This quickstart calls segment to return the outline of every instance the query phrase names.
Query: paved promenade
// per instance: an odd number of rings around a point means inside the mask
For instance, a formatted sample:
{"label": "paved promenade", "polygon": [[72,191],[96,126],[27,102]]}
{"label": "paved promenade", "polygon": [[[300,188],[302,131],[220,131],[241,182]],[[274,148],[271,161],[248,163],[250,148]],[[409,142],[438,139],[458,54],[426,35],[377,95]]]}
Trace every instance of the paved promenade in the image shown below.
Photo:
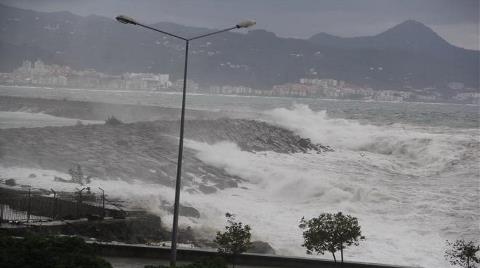
{"label": "paved promenade", "polygon": [[[113,268],[144,268],[145,265],[168,265],[168,261],[156,259],[146,258],[133,258],[113,257],[103,257],[112,264]],[[253,266],[237,265],[234,267],[241,268],[276,268],[278,267],[270,266]],[[178,262],[179,265],[183,264],[187,264],[184,262]]]}
{"label": "paved promenade", "polygon": [[[246,253],[236,257],[236,267],[241,268],[336,268],[340,267],[345,268],[408,268],[403,266],[368,263],[346,262],[342,264],[334,262],[330,260],[314,258],[291,257],[274,255],[266,255]],[[142,268],[146,265],[152,264],[154,265],[167,264],[170,256],[170,249],[166,247],[157,247],[153,246],[101,243],[96,244],[98,254],[110,261],[115,268],[138,267]],[[192,249],[181,249],[179,248],[177,252],[177,259],[179,263],[186,262],[192,262],[199,259],[212,257],[218,254],[214,251],[210,250]]]}

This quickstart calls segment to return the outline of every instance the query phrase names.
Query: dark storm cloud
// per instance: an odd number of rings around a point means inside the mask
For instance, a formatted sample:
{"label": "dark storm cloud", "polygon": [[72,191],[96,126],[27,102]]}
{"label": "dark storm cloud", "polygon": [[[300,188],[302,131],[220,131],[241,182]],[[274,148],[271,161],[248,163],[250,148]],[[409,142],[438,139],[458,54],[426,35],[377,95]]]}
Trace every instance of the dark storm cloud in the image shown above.
{"label": "dark storm cloud", "polygon": [[431,27],[449,41],[459,46],[478,49],[479,0],[297,0],[243,0],[239,1],[227,0],[0,0],[3,3],[19,7],[45,11],[55,11],[66,10],[82,15],[97,14],[111,17],[121,13],[128,14],[149,23],[161,21],[169,21],[187,25],[209,27],[213,28],[225,26],[246,18],[257,19],[258,27],[272,31],[281,36],[305,38],[320,32],[325,32],[342,36],[355,36],[376,34],[407,19],[414,19],[422,22]]}

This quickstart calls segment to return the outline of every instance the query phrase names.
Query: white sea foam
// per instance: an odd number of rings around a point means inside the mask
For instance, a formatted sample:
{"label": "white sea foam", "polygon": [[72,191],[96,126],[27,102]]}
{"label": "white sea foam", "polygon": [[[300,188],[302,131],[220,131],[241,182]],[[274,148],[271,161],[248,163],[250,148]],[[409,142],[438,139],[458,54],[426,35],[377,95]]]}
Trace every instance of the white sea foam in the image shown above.
{"label": "white sea foam", "polygon": [[325,111],[313,111],[306,105],[294,105],[293,109],[281,108],[274,109],[264,113],[264,120],[291,130],[304,137],[308,137],[315,142],[329,145],[338,150],[356,152],[361,154],[368,153],[377,154],[392,161],[397,167],[400,173],[411,172],[415,175],[419,172],[423,175],[428,171],[437,172],[453,164],[457,164],[459,159],[478,157],[470,147],[479,147],[478,130],[473,130],[466,132],[459,131],[447,133],[443,130],[439,133],[432,133],[432,129],[413,127],[406,125],[377,126],[368,124],[362,124],[358,121],[344,119],[330,118]]}
{"label": "white sea foam", "polygon": [[[257,154],[242,152],[236,146],[226,143],[211,145],[197,143],[192,146],[200,151],[198,157],[208,164],[224,168],[230,173],[252,181],[247,186],[248,190],[233,190],[231,196],[222,196],[219,203],[215,203],[218,209],[235,213],[244,221],[250,223],[258,236],[269,242],[281,252],[289,254],[303,254],[301,234],[297,223],[302,216],[312,217],[324,212],[343,211],[358,217],[368,239],[361,247],[349,250],[346,257],[355,260],[417,265],[421,264],[431,267],[440,267],[446,265],[441,259],[444,239],[438,234],[439,230],[426,230],[415,217],[422,216],[416,213],[413,200],[404,200],[402,191],[396,192],[390,188],[396,187],[396,179],[403,179],[384,171],[373,172],[369,159],[363,157],[342,152],[338,152],[321,155],[307,155],[303,154],[285,155],[273,153]],[[241,161],[230,161],[225,155],[233,155]],[[423,215],[423,221],[433,215]]]}
{"label": "white sea foam", "polygon": [[96,124],[103,123],[105,122],[90,120],[80,120],[68,118],[54,116],[42,113],[32,113],[28,111],[20,111],[12,112],[0,111],[0,129],[5,128],[33,127],[56,126],[63,126],[74,125],[80,122],[83,124]]}

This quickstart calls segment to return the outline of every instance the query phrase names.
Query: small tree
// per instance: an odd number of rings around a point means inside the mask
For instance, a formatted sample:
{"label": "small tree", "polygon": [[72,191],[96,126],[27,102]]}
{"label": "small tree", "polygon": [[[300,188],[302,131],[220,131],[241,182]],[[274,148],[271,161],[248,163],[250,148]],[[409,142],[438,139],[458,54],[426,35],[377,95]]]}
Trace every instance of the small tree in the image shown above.
{"label": "small tree", "polygon": [[71,178],[71,182],[80,184],[81,185],[87,184],[91,182],[91,176],[84,176],[84,174],[80,165],[77,164],[77,165],[69,169],[68,172],[70,174]]}
{"label": "small tree", "polygon": [[[226,216],[228,224],[225,228],[225,233],[217,232],[216,237],[214,241],[218,246],[218,252],[222,254],[229,254],[233,255],[234,260],[237,255],[242,253],[248,250],[251,246],[251,227],[248,225],[244,225],[240,222],[236,222],[234,214],[226,213],[225,217]],[[235,267],[235,261],[233,261],[233,267]]]}
{"label": "small tree", "polygon": [[303,217],[300,222],[299,226],[303,231],[304,243],[302,246],[307,248],[306,254],[313,254],[313,252],[323,255],[326,250],[332,253],[334,261],[336,262],[336,257],[335,252],[340,251],[341,253],[341,261],[343,264],[343,249],[352,245],[358,246],[360,241],[365,239],[365,237],[361,235],[361,230],[357,218],[339,212],[335,214],[331,213],[323,213],[318,217],[307,220]]}
{"label": "small tree", "polygon": [[480,250],[480,246],[471,241],[467,242],[463,240],[456,240],[454,243],[447,241],[447,245],[449,248],[445,253],[445,259],[449,261],[452,265],[456,265],[467,268],[474,268],[480,263],[480,259],[477,254]]}

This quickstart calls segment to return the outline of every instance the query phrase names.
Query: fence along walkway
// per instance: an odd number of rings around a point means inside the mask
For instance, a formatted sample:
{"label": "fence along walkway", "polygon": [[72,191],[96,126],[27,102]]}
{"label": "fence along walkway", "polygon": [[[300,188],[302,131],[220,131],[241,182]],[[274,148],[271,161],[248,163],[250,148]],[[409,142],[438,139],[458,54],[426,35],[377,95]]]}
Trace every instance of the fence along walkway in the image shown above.
{"label": "fence along walkway", "polygon": [[125,217],[125,212],[120,209],[105,208],[105,204],[110,202],[101,194],[87,194],[69,193],[55,194],[54,197],[42,195],[42,192],[34,192],[30,190],[22,191],[0,188],[0,222],[13,222],[17,223],[77,219],[88,217],[102,218],[108,216],[116,218]]}

